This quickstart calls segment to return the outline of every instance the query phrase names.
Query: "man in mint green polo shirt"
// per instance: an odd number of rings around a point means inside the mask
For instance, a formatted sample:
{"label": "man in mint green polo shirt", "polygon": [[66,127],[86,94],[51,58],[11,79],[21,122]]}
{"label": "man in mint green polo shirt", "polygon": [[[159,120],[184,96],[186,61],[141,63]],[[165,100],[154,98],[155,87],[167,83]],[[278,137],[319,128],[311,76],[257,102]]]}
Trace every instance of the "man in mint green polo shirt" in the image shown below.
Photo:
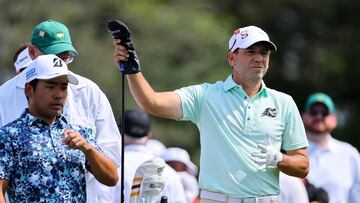
{"label": "man in mint green polo shirt", "polygon": [[[196,124],[200,132],[201,146],[201,153],[199,182],[201,190],[201,202],[276,202],[279,191],[279,171],[294,176],[302,178],[306,176],[309,170],[307,150],[308,143],[301,117],[296,105],[291,96],[266,87],[263,79],[269,67],[270,52],[276,50],[275,44],[270,41],[268,35],[261,29],[255,26],[247,26],[236,30],[229,41],[229,48],[227,58],[229,64],[232,68],[232,72],[225,81],[219,81],[213,84],[206,83],[182,88],[174,91],[166,92],[155,92],[145,79],[139,69],[123,70],[126,74],[132,94],[139,105],[146,111],[158,116],[178,120],[188,120]],[[119,63],[129,60],[130,64],[138,59],[129,55],[125,47],[120,44],[120,39],[114,39],[115,53],[114,59]],[[286,153],[280,153],[281,149]]]}

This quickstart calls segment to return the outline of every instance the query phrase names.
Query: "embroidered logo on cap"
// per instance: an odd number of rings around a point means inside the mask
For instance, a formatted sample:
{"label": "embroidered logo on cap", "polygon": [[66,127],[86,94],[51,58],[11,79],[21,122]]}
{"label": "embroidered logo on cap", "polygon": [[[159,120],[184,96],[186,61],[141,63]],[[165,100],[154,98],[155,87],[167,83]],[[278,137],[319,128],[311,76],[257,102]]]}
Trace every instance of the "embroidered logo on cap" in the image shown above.
{"label": "embroidered logo on cap", "polygon": [[236,35],[240,33],[240,29],[241,28],[237,29],[234,31],[234,35]]}
{"label": "embroidered logo on cap", "polygon": [[62,67],[63,66],[62,63],[61,59],[58,58],[54,58],[53,61],[53,67]]}
{"label": "embroidered logo on cap", "polygon": [[42,29],[39,33],[40,38],[41,37],[44,37],[45,33]]}
{"label": "embroidered logo on cap", "polygon": [[241,38],[242,39],[243,39],[249,36],[248,31],[247,30],[243,30],[243,31],[239,28],[240,29],[236,29],[234,32],[234,35],[236,35],[240,34]]}
{"label": "embroidered logo on cap", "polygon": [[241,39],[243,39],[249,36],[248,32],[249,31],[245,30],[240,33],[241,37]]}
{"label": "embroidered logo on cap", "polygon": [[57,33],[56,36],[56,38],[63,38],[64,37],[64,33]]}

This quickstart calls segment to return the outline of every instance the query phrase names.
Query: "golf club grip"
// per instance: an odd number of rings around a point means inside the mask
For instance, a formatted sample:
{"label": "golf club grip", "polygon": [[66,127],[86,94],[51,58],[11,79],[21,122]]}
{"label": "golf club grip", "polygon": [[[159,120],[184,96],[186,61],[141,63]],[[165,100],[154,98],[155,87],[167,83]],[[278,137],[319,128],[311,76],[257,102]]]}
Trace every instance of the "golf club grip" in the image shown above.
{"label": "golf club grip", "polygon": [[168,197],[166,196],[162,196],[160,202],[161,203],[168,203]]}

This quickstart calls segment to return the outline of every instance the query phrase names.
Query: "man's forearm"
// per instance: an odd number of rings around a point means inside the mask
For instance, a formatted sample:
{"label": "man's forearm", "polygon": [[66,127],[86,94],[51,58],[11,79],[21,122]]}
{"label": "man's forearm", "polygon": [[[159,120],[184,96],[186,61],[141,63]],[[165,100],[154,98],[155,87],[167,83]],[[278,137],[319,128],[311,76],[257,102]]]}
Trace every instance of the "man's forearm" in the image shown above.
{"label": "man's forearm", "polygon": [[98,181],[105,185],[109,186],[113,186],[117,184],[119,178],[116,167],[115,163],[109,158],[102,154],[93,147],[85,152],[84,152],[86,156],[88,162],[90,166],[90,171]]}
{"label": "man's forearm", "polygon": [[305,178],[307,175],[309,171],[309,162],[307,156],[306,149],[305,152],[303,150],[302,153],[292,154],[290,151],[288,154],[284,154],[283,156],[283,160],[282,161],[278,163],[277,168],[281,171],[288,175],[297,177],[301,178]]}
{"label": "man's forearm", "polygon": [[129,75],[127,75],[127,77],[131,93],[138,104],[143,110],[147,112],[151,111],[152,107],[155,104],[154,97],[155,92],[147,81],[146,81],[141,72],[138,73]]}
{"label": "man's forearm", "polygon": [[174,91],[162,92],[157,92],[153,90],[153,89],[143,76],[141,72],[135,74],[127,75],[129,86],[132,94],[138,104],[144,111],[160,117],[177,120],[181,118],[182,114],[181,101],[179,97]]}

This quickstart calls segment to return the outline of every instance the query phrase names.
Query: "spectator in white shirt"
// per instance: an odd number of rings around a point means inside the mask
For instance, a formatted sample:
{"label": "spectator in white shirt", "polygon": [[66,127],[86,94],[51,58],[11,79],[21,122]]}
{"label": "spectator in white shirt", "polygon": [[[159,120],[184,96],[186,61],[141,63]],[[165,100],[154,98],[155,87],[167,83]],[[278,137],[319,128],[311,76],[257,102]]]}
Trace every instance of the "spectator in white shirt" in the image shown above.
{"label": "spectator in white shirt", "polygon": [[360,203],[360,156],[358,150],[348,143],[336,139],[331,136],[331,133],[336,126],[337,122],[335,111],[335,106],[331,98],[327,95],[323,93],[316,93],[309,96],[305,105],[305,111],[302,116],[306,130],[309,143],[308,152],[309,150],[310,171],[307,177],[308,181],[317,187],[321,187],[328,192],[330,203]]}

